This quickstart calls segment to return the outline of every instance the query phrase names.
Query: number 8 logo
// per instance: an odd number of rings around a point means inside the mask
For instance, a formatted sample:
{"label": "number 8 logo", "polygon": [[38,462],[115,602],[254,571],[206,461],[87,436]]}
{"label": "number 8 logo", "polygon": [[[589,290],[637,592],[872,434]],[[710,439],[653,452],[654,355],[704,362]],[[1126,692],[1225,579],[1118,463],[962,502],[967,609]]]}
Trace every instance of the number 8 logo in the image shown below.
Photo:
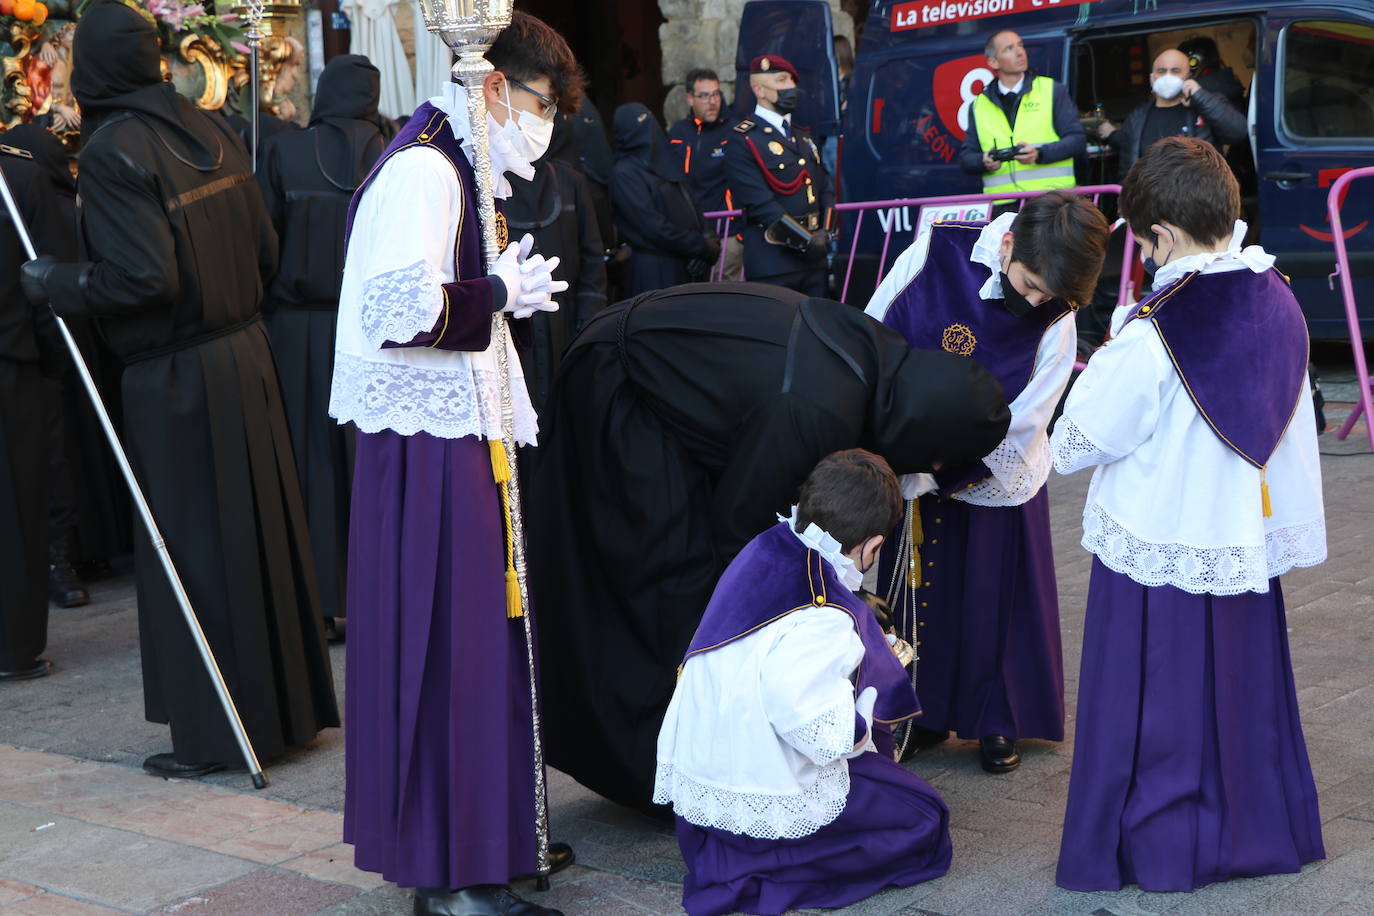
{"label": "number 8 logo", "polygon": [[[994,75],[986,66],[970,69],[964,76],[959,87],[959,91],[961,102],[957,115],[957,122],[962,131],[968,130],[971,107],[975,99],[985,86],[993,80]],[[977,83],[977,92],[973,89]]]}

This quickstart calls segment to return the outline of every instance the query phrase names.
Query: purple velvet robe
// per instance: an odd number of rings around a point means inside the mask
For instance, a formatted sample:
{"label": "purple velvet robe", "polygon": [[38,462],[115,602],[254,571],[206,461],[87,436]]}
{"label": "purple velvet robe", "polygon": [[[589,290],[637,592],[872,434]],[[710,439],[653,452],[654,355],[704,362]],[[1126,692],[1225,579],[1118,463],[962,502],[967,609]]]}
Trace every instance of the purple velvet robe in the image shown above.
{"label": "purple velvet robe", "polygon": [[[948,498],[991,474],[982,462],[936,474],[941,491],[921,497],[918,506],[925,535],[918,588],[901,585],[893,606],[900,632],[917,648],[916,685],[925,709],[920,725],[938,731],[953,730],[966,739],[997,735],[1062,740],[1064,720],[1062,650],[1047,497],[1043,489],[1022,506],[984,508]],[[978,293],[988,277],[988,268],[969,259],[984,223],[939,222],[933,226],[926,263],[888,307],[883,323],[902,333],[912,347],[940,348],[970,356],[998,379],[1010,404],[1030,381],[1041,339],[1058,320],[1073,320],[1066,304],[1052,299],[1022,318],[1011,315],[1000,300],[983,300]],[[879,577],[881,588],[888,587],[902,532],[897,530],[884,547]]]}
{"label": "purple velvet robe", "polygon": [[[522,621],[506,618],[504,529],[486,441],[473,436],[446,440],[422,432],[406,437],[390,430],[358,436],[349,547],[344,840],[355,845],[355,864],[404,886],[457,888],[477,884],[500,884],[535,867],[535,800],[531,694]],[[447,307],[432,331],[393,345],[479,351],[489,346],[493,311],[505,298],[499,281],[483,275],[473,174],[442,112],[427,103],[421,106],[357,192],[349,219],[379,169],[397,150],[425,142],[454,164],[467,201],[456,247],[456,276],[468,278],[444,285]]]}

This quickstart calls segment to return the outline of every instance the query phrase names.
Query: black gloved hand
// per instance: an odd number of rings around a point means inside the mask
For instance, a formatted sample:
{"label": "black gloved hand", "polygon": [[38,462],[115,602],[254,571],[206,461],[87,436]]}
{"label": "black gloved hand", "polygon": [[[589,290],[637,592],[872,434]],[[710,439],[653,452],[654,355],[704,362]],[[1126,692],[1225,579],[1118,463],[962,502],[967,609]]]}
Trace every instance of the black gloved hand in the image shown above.
{"label": "black gloved hand", "polygon": [[708,248],[703,256],[706,260],[713,262],[713,263],[719,259],[721,248],[721,239],[717,236],[708,234],[704,236]]}
{"label": "black gloved hand", "polygon": [[33,305],[46,305],[48,301],[48,296],[46,288],[48,276],[59,262],[54,258],[47,255],[23,263],[20,274],[21,286],[25,295]]}
{"label": "black gloved hand", "polygon": [[812,233],[805,254],[806,261],[813,263],[824,260],[829,248],[829,234],[823,230],[818,230]]}
{"label": "black gloved hand", "polygon": [[803,255],[809,256],[810,247],[812,243],[811,234],[803,225],[792,216],[784,215],[766,227],[764,235],[766,241],[772,244],[783,246]]}

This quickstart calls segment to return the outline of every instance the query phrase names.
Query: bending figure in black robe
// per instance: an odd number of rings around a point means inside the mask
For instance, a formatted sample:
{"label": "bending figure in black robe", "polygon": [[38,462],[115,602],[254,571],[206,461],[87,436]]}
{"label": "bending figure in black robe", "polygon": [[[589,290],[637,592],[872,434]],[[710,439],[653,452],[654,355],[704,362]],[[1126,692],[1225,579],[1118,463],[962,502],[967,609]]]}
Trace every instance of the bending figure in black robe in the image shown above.
{"label": "bending figure in black robe", "polygon": [[632,253],[623,275],[621,292],[627,296],[686,283],[691,279],[704,279],[719,250],[719,239],[705,233],[702,220],[679,160],[675,162],[662,127],[643,104],[629,102],[618,107],[613,121],[616,157],[612,170],[611,193],[615,221],[620,240],[630,246]]}
{"label": "bending figure in black robe", "polygon": [[[48,476],[45,430],[50,403],[44,396],[45,376],[57,375],[64,366],[58,331],[47,306],[33,307],[20,289],[20,267],[27,255],[5,209],[0,205],[0,681],[39,677],[51,671],[51,662],[38,659],[46,644],[48,613],[47,574],[47,520]],[[5,135],[0,133],[0,165],[36,246],[62,245],[58,204],[48,177],[27,151],[4,144]]]}
{"label": "bending figure in black robe", "polygon": [[910,351],[902,337],[848,306],[765,284],[695,284],[657,292],[602,311],[574,342],[564,359],[543,429],[541,466],[525,504],[533,597],[540,614],[542,697],[548,762],[605,797],[649,810],[658,730],[675,684],[675,674],[721,571],[746,542],[787,513],[801,483],[820,458],[836,450],[862,446],[884,457],[899,474],[976,461],[999,444],[1011,419],[996,380],[972,360],[944,352]]}
{"label": "bending figure in black robe", "polygon": [[[26,283],[41,285],[60,315],[90,315],[126,367],[122,379],[126,448],[258,755],[265,762],[339,724],[302,499],[271,349],[258,310],[264,279],[276,269],[276,239],[245,155],[224,120],[199,111],[160,78],[158,37],[152,25],[123,3],[102,1],[85,12],[75,32],[73,90],[82,109],[84,140],[80,180],[82,237],[89,262],[57,265],[44,258],[25,264]],[[136,557],[146,717],[170,725],[174,753],[151,756],[144,767],[160,775],[194,776],[239,759],[238,750],[162,570],[146,538],[139,538]]]}
{"label": "bending figure in black robe", "polygon": [[[563,352],[581,328],[607,304],[607,285],[603,243],[595,218],[589,182],[562,154],[572,143],[572,129],[565,117],[559,116],[555,119],[549,149],[535,164],[535,176],[529,180],[509,174],[513,194],[503,203],[511,238],[519,238],[528,232],[534,236],[534,253],[561,259],[557,278],[566,282],[569,288],[551,297],[560,305],[557,312],[539,312],[530,319],[534,347],[520,351],[530,397],[537,412],[543,412]],[[522,457],[537,458],[537,450],[522,450]]]}
{"label": "bending figure in black robe", "polygon": [[381,74],[363,55],[344,55],[331,60],[320,75],[310,127],[277,134],[263,144],[257,177],[280,242],[280,266],[264,304],[305,503],[319,584],[322,612],[330,628],[334,618],[345,616],[347,542],[356,428],[338,424],[328,415],[339,295],[344,259],[344,234],[350,198],[387,145],[377,107]]}

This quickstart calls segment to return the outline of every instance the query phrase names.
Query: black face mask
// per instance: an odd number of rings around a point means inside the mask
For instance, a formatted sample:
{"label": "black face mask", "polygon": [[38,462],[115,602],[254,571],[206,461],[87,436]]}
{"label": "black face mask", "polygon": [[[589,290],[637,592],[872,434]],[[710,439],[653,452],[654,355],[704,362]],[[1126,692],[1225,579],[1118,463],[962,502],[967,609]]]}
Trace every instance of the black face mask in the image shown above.
{"label": "black face mask", "polygon": [[[1156,262],[1153,254],[1158,252],[1159,238],[1157,232],[1154,236],[1155,250],[1149,257],[1145,258],[1142,264],[1145,273],[1151,277],[1155,275],[1158,269],[1168,263],[1172,256],[1173,251],[1167,256],[1162,264]],[[1166,228],[1165,230],[1173,238],[1172,232]]]}
{"label": "black face mask", "polygon": [[1009,313],[1015,317],[1020,318],[1024,317],[1032,312],[1035,306],[1026,299],[1016,288],[1012,283],[1007,273],[1003,270],[1000,274],[1001,280],[1004,306]]}
{"label": "black face mask", "polygon": [[795,111],[800,100],[801,90],[797,87],[790,87],[777,90],[777,97],[773,104],[775,110],[781,114],[788,114]]}

